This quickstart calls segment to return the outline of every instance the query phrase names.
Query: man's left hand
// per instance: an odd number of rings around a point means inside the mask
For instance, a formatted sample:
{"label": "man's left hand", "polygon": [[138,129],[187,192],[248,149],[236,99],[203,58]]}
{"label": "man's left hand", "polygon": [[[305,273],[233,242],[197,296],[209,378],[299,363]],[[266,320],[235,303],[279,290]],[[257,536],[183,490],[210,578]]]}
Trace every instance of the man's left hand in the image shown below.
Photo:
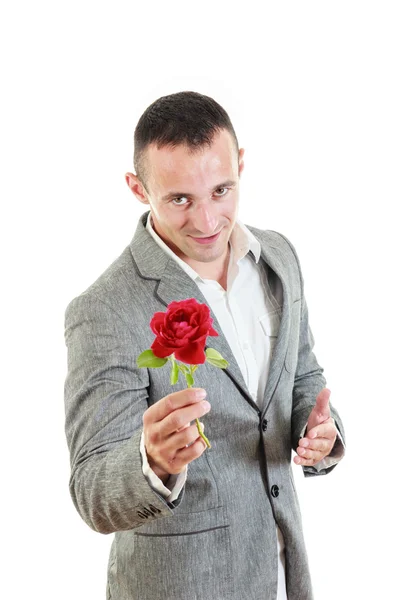
{"label": "man's left hand", "polygon": [[309,416],[305,436],[299,440],[299,444],[296,450],[297,454],[294,458],[294,462],[299,465],[308,466],[313,466],[318,462],[330,454],[335,443],[337,435],[337,430],[333,419],[330,415],[329,400],[331,392],[328,388],[323,388],[316,398],[316,403]]}

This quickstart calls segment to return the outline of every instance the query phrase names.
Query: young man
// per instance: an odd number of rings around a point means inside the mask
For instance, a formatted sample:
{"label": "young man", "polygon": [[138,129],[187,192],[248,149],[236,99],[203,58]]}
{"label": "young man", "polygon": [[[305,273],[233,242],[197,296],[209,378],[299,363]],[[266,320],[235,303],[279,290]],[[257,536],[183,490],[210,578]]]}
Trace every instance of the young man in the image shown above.
{"label": "young man", "polygon": [[[227,112],[212,99],[194,92],[182,92],[158,99],[142,114],[135,131],[134,173],[126,173],[126,182],[139,201],[151,208],[140,218],[132,242],[103,275],[69,305],[65,314],[69,369],[66,381],[66,433],[71,455],[71,494],[78,512],[89,526],[102,533],[115,532],[108,569],[108,597],[120,600],[197,599],[310,600],[312,593],[299,509],[291,471],[291,449],[296,451],[295,461],[307,476],[329,473],[343,454],[343,424],[329,401],[330,392],[312,350],[313,343],[298,256],[288,240],[276,232],[247,227],[238,220],[239,182],[245,163]],[[226,371],[204,364],[196,372],[196,388],[175,390],[170,386],[168,369],[138,369],[135,360],[155,339],[148,323],[155,312],[164,310],[171,301],[192,298],[209,305],[218,335],[211,344],[230,363]],[[206,431],[213,447],[207,450],[193,421],[205,415]]]}

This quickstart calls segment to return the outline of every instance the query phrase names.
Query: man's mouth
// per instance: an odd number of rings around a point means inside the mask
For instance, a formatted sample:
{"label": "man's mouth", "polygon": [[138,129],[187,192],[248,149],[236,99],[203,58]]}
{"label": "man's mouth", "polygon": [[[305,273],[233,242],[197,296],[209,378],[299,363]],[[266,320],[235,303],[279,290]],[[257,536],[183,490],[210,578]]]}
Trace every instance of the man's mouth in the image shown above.
{"label": "man's mouth", "polygon": [[202,237],[202,238],[191,236],[190,237],[200,244],[208,244],[213,242],[217,240],[221,232],[220,230],[218,233],[212,236],[208,237]]}

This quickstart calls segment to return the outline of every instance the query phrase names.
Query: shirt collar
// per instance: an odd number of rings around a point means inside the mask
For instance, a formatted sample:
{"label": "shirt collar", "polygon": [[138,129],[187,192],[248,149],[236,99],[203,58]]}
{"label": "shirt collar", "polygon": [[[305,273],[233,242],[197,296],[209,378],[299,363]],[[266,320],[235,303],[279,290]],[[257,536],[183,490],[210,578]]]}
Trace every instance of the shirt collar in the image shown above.
{"label": "shirt collar", "polygon": [[[258,263],[261,252],[261,246],[259,242],[246,226],[237,218],[236,222],[230,236],[229,241],[233,255],[230,264],[237,263],[250,252],[256,263]],[[176,261],[187,274],[194,280],[198,279],[204,281],[196,271],[174,253],[157,234],[151,224],[151,212],[149,212],[146,225],[146,229],[155,241],[165,252],[169,256]]]}

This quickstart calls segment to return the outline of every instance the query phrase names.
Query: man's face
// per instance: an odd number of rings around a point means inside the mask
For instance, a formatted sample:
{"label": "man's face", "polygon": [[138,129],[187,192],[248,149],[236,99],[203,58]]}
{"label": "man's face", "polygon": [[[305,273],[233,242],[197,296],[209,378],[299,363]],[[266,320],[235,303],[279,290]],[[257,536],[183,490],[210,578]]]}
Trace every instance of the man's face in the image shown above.
{"label": "man's face", "polygon": [[206,146],[192,154],[184,144],[174,148],[166,147],[159,149],[153,144],[147,149],[146,159],[148,167],[148,195],[133,174],[127,174],[126,178],[129,186],[141,202],[150,205],[154,229],[163,240],[182,260],[195,267],[197,263],[219,263],[227,253],[227,244],[237,217],[239,196],[239,178],[244,165],[242,159],[245,150],[241,149],[238,156],[231,134],[226,129],[216,134],[211,147]]}

